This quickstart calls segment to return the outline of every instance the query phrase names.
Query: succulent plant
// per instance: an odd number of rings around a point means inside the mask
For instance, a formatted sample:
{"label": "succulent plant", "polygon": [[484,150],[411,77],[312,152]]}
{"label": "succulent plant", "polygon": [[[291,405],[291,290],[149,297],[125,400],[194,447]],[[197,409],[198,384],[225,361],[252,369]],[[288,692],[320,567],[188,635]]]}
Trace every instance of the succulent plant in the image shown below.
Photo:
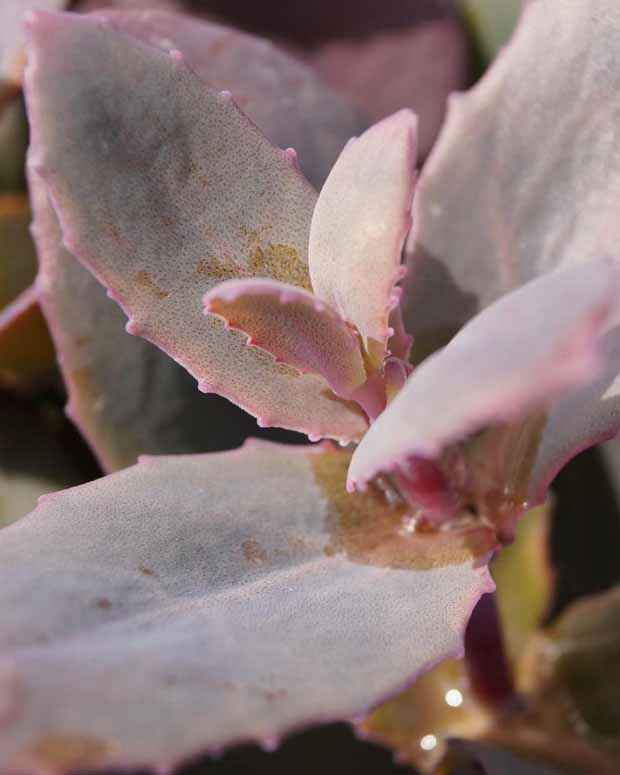
{"label": "succulent plant", "polygon": [[[618,433],[620,270],[615,227],[620,13],[610,0],[530,0],[510,45],[469,93],[453,96],[442,132],[419,176],[416,170],[418,119],[407,106],[372,125],[309,68],[252,36],[168,11],[33,12],[28,15],[24,85],[30,128],[28,180],[39,269],[37,280],[0,324],[4,336],[44,310],[69,396],[68,410],[110,475],[41,499],[33,513],[0,532],[0,765],[9,773],[149,766],[164,772],[192,755],[252,740],[272,749],[289,730],[320,720],[349,720],[364,727],[363,715],[445,659],[463,654],[463,633],[478,599],[495,588],[487,564],[514,538],[524,512],[545,502],[554,475],[579,451]],[[293,446],[255,440],[229,452],[152,455],[203,450],[218,420],[181,366],[205,393],[219,394],[258,419],[258,425],[304,433],[313,444]],[[518,754],[484,722],[485,736],[476,741],[489,772]],[[546,697],[557,684],[546,679],[523,691]],[[456,744],[446,761],[459,763],[464,753]],[[510,684],[500,700],[513,701],[516,688]],[[493,656],[488,639],[476,658]],[[494,765],[494,745],[507,750]],[[473,618],[468,643],[478,642]]]}

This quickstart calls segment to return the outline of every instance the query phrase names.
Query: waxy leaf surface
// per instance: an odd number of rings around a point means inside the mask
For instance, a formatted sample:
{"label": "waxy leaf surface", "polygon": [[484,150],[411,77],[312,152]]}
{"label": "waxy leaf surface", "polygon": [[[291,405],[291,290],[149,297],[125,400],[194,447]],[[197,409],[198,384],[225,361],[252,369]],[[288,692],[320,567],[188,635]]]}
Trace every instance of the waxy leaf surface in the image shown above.
{"label": "waxy leaf surface", "polygon": [[368,432],[355,452],[350,473],[350,482],[362,485],[380,471],[393,470],[413,455],[425,458],[437,458],[445,447],[489,425],[523,419],[530,412],[546,409],[553,399],[594,379],[603,365],[601,339],[618,314],[620,279],[620,262],[608,258],[555,271],[530,282],[499,300],[477,316],[441,351],[428,359],[415,370],[403,389]]}
{"label": "waxy leaf surface", "polygon": [[130,316],[129,330],[153,342],[187,368],[205,391],[218,392],[259,418],[263,425],[274,425],[347,440],[361,436],[367,424],[360,411],[336,398],[322,378],[298,373],[274,362],[271,356],[246,346],[246,336],[225,330],[222,320],[202,315],[202,295],[218,282],[236,277],[264,276],[308,288],[307,249],[310,221],[317,195],[285,152],[275,149],[236,107],[229,95],[213,92],[189,70],[182,60],[117,31],[101,20],[67,14],[39,14],[31,24],[31,50],[26,80],[33,135],[32,168],[46,179],[69,249],[96,274]]}
{"label": "waxy leaf surface", "polygon": [[414,216],[415,232],[411,236],[406,317],[407,329],[417,337],[414,352],[418,359],[444,343],[473,315],[503,294],[560,264],[617,254],[620,223],[616,217],[620,195],[620,153],[618,149],[620,118],[620,6],[613,0],[535,0],[527,4],[512,41],[470,92],[452,97],[444,127],[418,183]]}
{"label": "waxy leaf surface", "polygon": [[231,280],[217,286],[205,296],[205,312],[218,315],[230,327],[248,334],[248,346],[260,347],[279,361],[294,367],[302,373],[322,374],[336,394],[347,396],[366,381],[366,374],[358,337],[336,312],[310,292],[286,284],[264,279]]}
{"label": "waxy leaf surface", "polygon": [[317,296],[333,307],[343,319],[356,326],[370,355],[378,364],[382,362],[390,332],[388,322],[390,312],[399,301],[393,286],[402,277],[400,264],[403,244],[411,225],[411,203],[413,195],[416,153],[416,116],[408,110],[403,110],[373,126],[360,137],[350,141],[340,156],[321,191],[313,215],[310,235],[309,264],[312,287]]}
{"label": "waxy leaf surface", "polygon": [[0,697],[5,712],[0,730],[0,764],[7,774],[27,766],[55,772],[109,766],[172,765],[183,757],[244,740],[274,744],[282,733],[301,724],[319,720],[349,718],[393,692],[422,669],[460,649],[462,629],[475,602],[491,584],[483,560],[489,545],[484,531],[430,538],[400,531],[407,509],[389,503],[380,489],[349,497],[344,490],[349,454],[329,446],[303,449],[255,442],[231,453],[144,459],[139,465],[43,500],[34,513],[0,533],[0,607],[2,611]]}
{"label": "waxy leaf surface", "polygon": [[49,202],[45,188],[35,174],[30,179],[31,196],[35,218],[33,231],[38,247],[40,266],[37,289],[54,341],[69,398],[67,412],[89,442],[104,468],[109,471],[131,465],[141,453],[182,453],[207,451],[222,442],[222,425],[228,420],[233,427],[239,410],[221,401],[215,405],[197,390],[195,381],[181,367],[151,344],[125,332],[125,316],[115,303],[109,299],[99,282],[65,249],[55,213]]}
{"label": "waxy leaf surface", "polygon": [[267,41],[217,24],[200,21],[189,16],[151,10],[140,12],[109,11],[98,14],[113,26],[159,48],[181,51],[190,69],[212,88],[229,90],[237,104],[273,144],[284,149],[292,146],[297,152],[302,171],[315,186],[321,185],[347,140],[364,128],[361,116],[347,101],[325,86],[312,69]]}

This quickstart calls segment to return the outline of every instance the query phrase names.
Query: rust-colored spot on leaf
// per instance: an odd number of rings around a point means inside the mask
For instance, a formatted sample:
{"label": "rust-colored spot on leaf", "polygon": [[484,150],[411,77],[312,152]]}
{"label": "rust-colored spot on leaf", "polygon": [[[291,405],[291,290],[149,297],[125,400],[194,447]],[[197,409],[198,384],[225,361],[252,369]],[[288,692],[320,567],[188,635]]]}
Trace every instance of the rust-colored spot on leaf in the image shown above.
{"label": "rust-colored spot on leaf", "polygon": [[267,560],[267,555],[265,551],[255,539],[249,539],[243,542],[242,547],[244,556],[247,562],[254,564],[264,564]]}
{"label": "rust-colored spot on leaf", "polygon": [[158,299],[165,299],[170,295],[168,291],[162,290],[155,282],[148,271],[141,270],[134,274],[134,280],[138,285],[151,291]]}
{"label": "rust-colored spot on leaf", "polygon": [[308,268],[306,264],[301,261],[296,250],[289,245],[269,243],[265,246],[257,245],[250,257],[247,269],[249,276],[270,277],[278,281],[292,284],[311,291],[312,289]]}
{"label": "rust-colored spot on leaf", "polygon": [[455,531],[421,533],[411,529],[411,509],[388,484],[372,483],[366,493],[347,494],[346,489],[346,476],[351,456],[347,451],[324,447],[321,453],[312,452],[308,456],[316,482],[326,496],[328,505],[327,530],[330,538],[324,549],[326,555],[344,554],[351,560],[362,564],[393,568],[422,570],[465,562],[485,555],[495,544],[493,531],[484,527],[473,527]]}
{"label": "rust-colored spot on leaf", "polygon": [[195,272],[200,275],[208,274],[209,265],[208,260],[201,258],[197,260]]}
{"label": "rust-colored spot on leaf", "polygon": [[151,577],[155,575],[155,573],[151,568],[144,566],[139,566],[139,570],[143,575]]}
{"label": "rust-colored spot on leaf", "polygon": [[31,747],[16,757],[15,763],[17,767],[24,765],[33,769],[48,768],[52,771],[74,771],[80,769],[100,767],[112,751],[111,745],[95,737],[88,735],[65,733],[48,734],[39,740]]}

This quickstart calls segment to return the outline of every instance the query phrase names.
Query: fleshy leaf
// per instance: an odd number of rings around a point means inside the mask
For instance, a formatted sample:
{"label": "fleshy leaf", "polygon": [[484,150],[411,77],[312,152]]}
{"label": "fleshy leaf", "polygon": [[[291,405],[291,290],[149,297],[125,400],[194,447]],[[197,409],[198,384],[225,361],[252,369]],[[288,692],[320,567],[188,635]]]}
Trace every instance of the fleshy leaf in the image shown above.
{"label": "fleshy leaf", "polygon": [[306,252],[315,193],[285,153],[273,148],[232,102],[229,94],[214,93],[194,75],[177,55],[167,54],[116,31],[103,22],[87,16],[39,14],[31,22],[31,49],[26,82],[32,129],[31,169],[45,177],[70,251],[95,272],[130,317],[128,329],[156,344],[189,370],[204,391],[218,392],[259,418],[263,425],[278,425],[311,434],[349,440],[361,436],[367,424],[360,411],[336,398],[322,378],[297,374],[256,349],[246,347],[244,336],[225,329],[221,321],[203,316],[201,298],[215,283],[236,277],[265,276],[309,288]]}
{"label": "fleshy leaf", "polygon": [[0,109],[5,100],[17,94],[21,84],[24,61],[24,46],[23,23],[24,17],[27,12],[35,9],[54,10],[63,8],[67,0],[2,0],[0,7]]}
{"label": "fleshy leaf", "polygon": [[27,196],[20,194],[1,194],[0,199],[0,310],[13,300],[33,282],[36,271],[36,254],[29,232],[29,227],[31,216]]}
{"label": "fleshy leaf", "polygon": [[415,115],[407,110],[403,110],[373,126],[360,137],[350,141],[340,156],[322,189],[313,215],[310,236],[309,257],[310,275],[314,292],[336,310],[342,318],[356,326],[375,365],[382,363],[388,339],[392,332],[388,326],[389,314],[400,299],[393,286],[402,278],[401,257],[403,244],[411,225],[411,201],[413,196],[417,122]]}
{"label": "fleshy leaf", "polygon": [[[400,531],[406,508],[389,503],[381,489],[349,497],[343,488],[350,454],[328,447],[302,449],[254,442],[232,453],[144,459],[139,465],[43,500],[35,512],[0,533],[1,692],[7,712],[0,728],[0,763],[5,771],[18,766],[63,773],[80,768],[167,766],[199,751],[217,751],[234,742],[258,740],[271,746],[290,728],[321,719],[349,718],[393,691],[431,663],[459,650],[463,626],[476,600],[491,585],[484,565],[475,568],[474,550],[485,552],[484,530],[464,536],[422,537]],[[84,754],[54,761],[53,750]]]}
{"label": "fleshy leaf", "polygon": [[[451,738],[459,737],[477,741],[490,730],[496,718],[497,705],[487,705],[490,696],[478,697],[471,673],[473,656],[490,675],[486,685],[499,687],[504,680],[504,666],[494,660],[503,650],[500,643],[481,649],[478,654],[467,653],[466,659],[445,661],[422,676],[409,688],[374,711],[358,728],[363,736],[381,742],[394,750],[399,761],[410,763],[425,772],[434,771],[435,766],[444,755]],[[497,587],[495,595],[501,618],[501,631],[513,667],[522,657],[527,638],[538,628],[550,600],[551,576],[547,560],[548,508],[542,507],[531,511],[518,522],[516,541],[494,556],[491,569]],[[465,641],[472,649],[475,639],[492,634],[488,629],[472,636],[471,627],[484,627],[484,618],[476,619],[481,606],[490,601],[483,597],[470,619]],[[491,613],[496,611],[493,603]]]}
{"label": "fleshy leaf", "polygon": [[217,286],[204,297],[205,312],[219,315],[229,327],[248,334],[248,345],[259,347],[269,353],[278,361],[294,367],[302,373],[313,373],[322,375],[336,394],[348,398],[365,383],[367,378],[358,337],[350,327],[327,305],[311,293],[300,288],[271,280],[250,279],[228,281]]}
{"label": "fleshy leaf", "polygon": [[182,15],[150,10],[146,13],[108,11],[97,15],[108,20],[113,26],[159,48],[180,50],[192,71],[213,88],[229,90],[239,106],[273,144],[281,148],[293,147],[297,153],[302,170],[313,184],[319,186],[325,179],[346,141],[364,127],[361,118],[353,107],[323,84],[311,68],[264,40],[218,25]]}
{"label": "fleshy leaf", "polygon": [[93,276],[64,248],[56,216],[48,201],[45,187],[32,175],[30,189],[35,218],[33,232],[37,242],[40,264],[38,287],[44,312],[51,330],[68,394],[67,413],[89,442],[105,470],[113,470],[133,464],[140,454],[205,452],[222,443],[222,433],[229,422],[228,435],[233,441],[241,412],[219,398],[202,396],[185,370],[148,342],[126,333],[124,315]]}
{"label": "fleshy leaf", "polygon": [[527,4],[512,41],[470,92],[452,97],[444,127],[420,178],[414,208],[415,235],[411,235],[408,288],[404,297],[407,329],[415,335],[414,354],[417,360],[445,343],[472,316],[506,292],[564,262],[585,261],[605,255],[616,255],[619,235],[616,215],[620,186],[620,156],[617,152],[617,129],[620,119],[620,6],[613,0],[569,0],[539,0]]}
{"label": "fleshy leaf", "polygon": [[530,488],[533,499],[540,498],[556,475],[570,459],[586,448],[614,437],[619,429],[620,405],[620,326],[615,326],[602,338],[601,349],[603,356],[604,368],[597,379],[555,403],[548,415],[533,469]]}
{"label": "fleshy leaf", "polygon": [[50,338],[46,322],[39,305],[39,294],[36,286],[31,286],[0,313],[0,383],[9,389],[28,390],[47,382],[53,373],[56,362],[54,347]]}
{"label": "fleshy leaf", "polygon": [[513,422],[547,407],[559,395],[594,379],[602,366],[601,338],[617,315],[620,263],[611,259],[602,259],[555,271],[534,280],[491,305],[461,330],[446,348],[428,359],[415,370],[403,389],[368,432],[354,454],[349,479],[350,483],[361,486],[379,472],[391,471],[406,463],[408,457],[437,458],[447,445],[463,439],[489,425]]}

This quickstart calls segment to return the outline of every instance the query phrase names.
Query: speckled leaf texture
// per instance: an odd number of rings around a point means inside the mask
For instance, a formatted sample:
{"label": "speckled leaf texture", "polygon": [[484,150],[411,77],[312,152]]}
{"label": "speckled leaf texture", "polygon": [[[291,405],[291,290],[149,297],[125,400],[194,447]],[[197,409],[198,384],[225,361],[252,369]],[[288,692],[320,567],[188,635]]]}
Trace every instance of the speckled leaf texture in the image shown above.
{"label": "speckled leaf texture", "polygon": [[205,313],[218,315],[230,327],[248,334],[248,345],[261,348],[272,355],[276,360],[291,365],[302,373],[314,373],[324,376],[332,389],[339,395],[347,397],[366,382],[367,377],[358,336],[335,311],[311,293],[293,286],[265,279],[229,280],[217,286],[205,297]]}
{"label": "speckled leaf texture", "polygon": [[348,497],[343,489],[350,454],[328,446],[303,449],[255,442],[230,453],[143,459],[139,465],[91,483],[43,499],[36,511],[0,533],[0,697],[4,720],[0,728],[0,766],[4,774],[31,770],[57,773],[108,766],[169,765],[197,752],[216,751],[233,742],[258,740],[272,746],[285,731],[311,721],[349,718],[395,691],[426,666],[460,650],[462,629],[478,597],[492,586],[483,559],[489,547],[485,529],[440,538],[404,533],[398,529],[407,513],[402,506],[389,506],[381,490]]}
{"label": "speckled leaf texture", "polygon": [[351,140],[343,151],[321,190],[312,218],[309,249],[309,267],[313,291],[338,312],[343,319],[356,326],[371,360],[376,364],[382,364],[390,332],[388,325],[390,312],[399,302],[394,286],[402,277],[401,257],[404,242],[411,226],[411,209],[415,177],[417,122],[415,115],[409,110],[402,110],[369,128],[361,137]]}
{"label": "speckled leaf texture", "polygon": [[30,21],[31,49],[27,73],[27,94],[32,125],[31,170],[44,178],[58,214],[68,248],[98,276],[130,317],[129,331],[150,340],[185,366],[199,380],[202,390],[220,393],[259,418],[263,425],[275,425],[346,440],[359,438],[367,424],[360,410],[336,398],[322,378],[298,373],[273,361],[272,357],[246,346],[246,336],[225,330],[222,321],[202,315],[202,296],[217,282],[235,277],[264,276],[308,288],[307,249],[310,221],[317,195],[298,170],[290,155],[273,147],[236,107],[229,94],[214,92],[195,76],[178,55],[165,53],[113,29],[108,22],[88,17],[39,13]]}
{"label": "speckled leaf texture", "polygon": [[219,405],[217,415],[185,370],[148,342],[125,333],[125,316],[98,282],[63,246],[56,216],[48,201],[46,190],[35,175],[30,182],[31,199],[35,216],[33,231],[38,247],[40,267],[37,283],[37,301],[40,300],[53,337],[68,395],[67,413],[88,441],[104,469],[110,471],[133,464],[140,454],[207,452],[219,438],[222,421],[234,421],[231,408]]}
{"label": "speckled leaf texture", "polygon": [[206,83],[214,88],[229,90],[240,108],[261,130],[272,143],[281,148],[293,147],[297,152],[302,171],[315,186],[321,185],[347,140],[366,126],[357,109],[322,83],[312,69],[267,41],[218,24],[203,22],[189,16],[154,10],[139,12],[105,11],[96,15],[109,21],[115,29],[124,31],[147,43],[163,49],[181,51],[189,67]]}
{"label": "speckled leaf texture", "polygon": [[[558,266],[618,255],[618,207],[620,200],[620,100],[617,85],[620,75],[620,7],[610,0],[533,0],[526,4],[514,38],[473,90],[452,99],[446,124],[420,179],[414,209],[414,233],[410,237],[408,289],[404,295],[407,329],[415,334],[414,357],[418,360],[447,341],[464,322],[504,293]],[[540,490],[576,451],[617,433],[619,412],[617,378],[620,368],[617,332],[610,331],[604,342],[607,368],[596,384],[552,407],[542,439],[535,475]]]}

